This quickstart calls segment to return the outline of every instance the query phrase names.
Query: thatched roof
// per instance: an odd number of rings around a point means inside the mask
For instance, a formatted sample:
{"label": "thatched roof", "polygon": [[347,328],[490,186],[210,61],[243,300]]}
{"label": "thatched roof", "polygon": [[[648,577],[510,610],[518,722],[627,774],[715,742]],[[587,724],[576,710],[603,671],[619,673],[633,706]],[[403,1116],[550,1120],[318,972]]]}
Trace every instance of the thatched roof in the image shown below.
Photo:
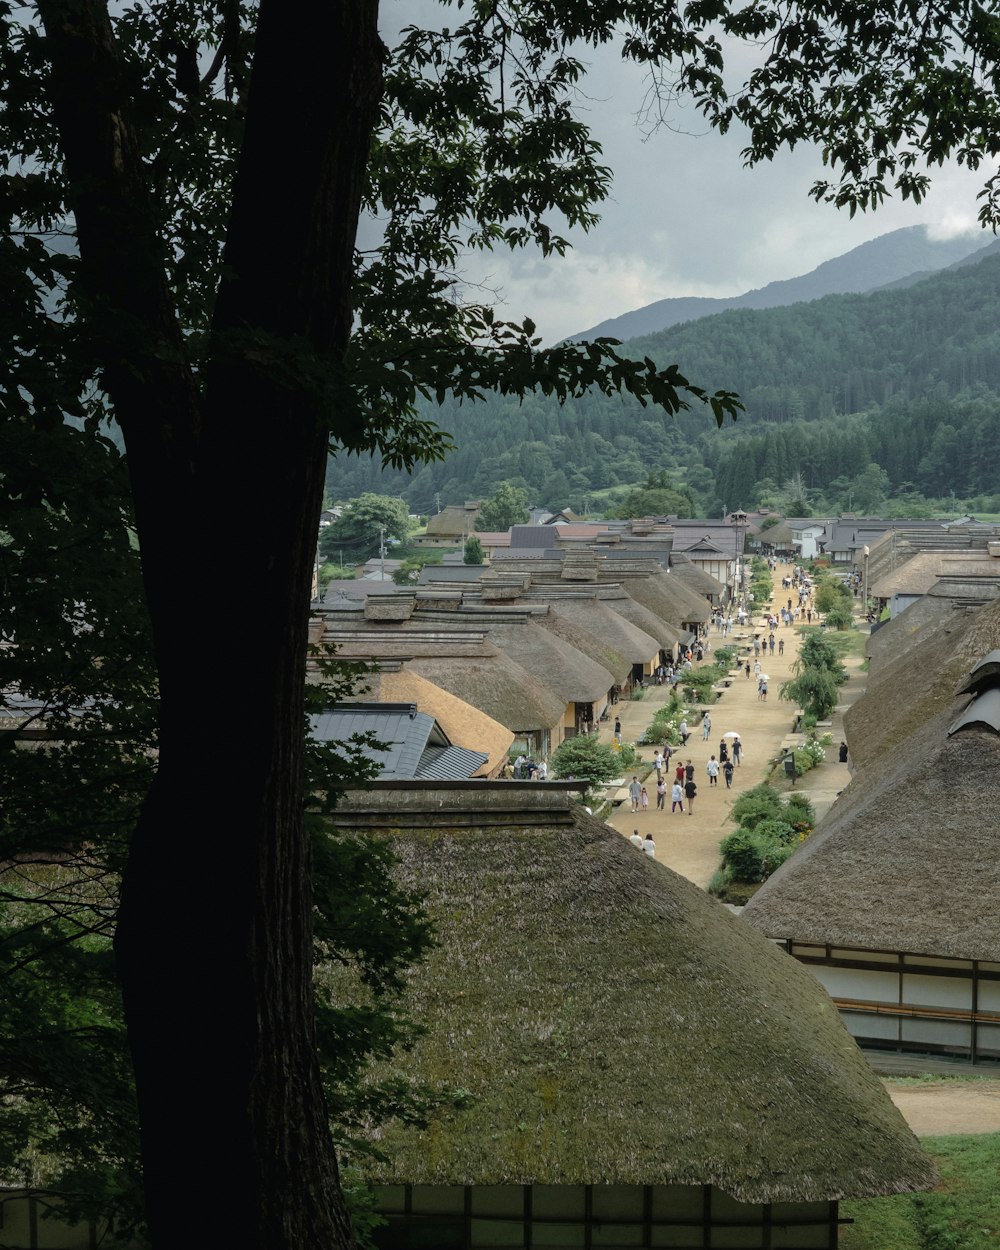
{"label": "thatched roof", "polygon": [[917,603],[877,632],[879,641],[892,630],[909,645],[888,657],[885,648],[891,646],[891,636],[883,642],[878,664],[873,654],[866,696],[856,702],[845,716],[845,728],[853,760],[862,767],[879,764],[899,750],[912,733],[938,716],[955,715],[954,693],[967,681],[971,670],[986,654],[1000,645],[1000,599],[973,610],[956,611],[947,598],[929,602],[921,614],[910,617],[925,605]]}
{"label": "thatched roof", "polygon": [[537,618],[538,623],[564,644],[572,647],[586,655],[594,662],[610,673],[616,683],[625,683],[631,672],[631,661],[607,643],[593,631],[583,627],[563,614],[555,612],[550,604],[545,612]]}
{"label": "thatched roof", "polygon": [[661,647],[670,650],[680,642],[680,632],[631,597],[626,590],[615,587],[605,589],[601,595],[601,601],[625,619],[655,639]]}
{"label": "thatched roof", "polygon": [[487,763],[477,775],[490,776],[506,761],[508,750],[514,740],[513,732],[472,705],[460,699],[408,668],[399,668],[392,671],[370,673],[365,678],[366,690],[351,696],[357,702],[412,703],[436,720],[452,743],[466,749],[484,751],[488,757]]}
{"label": "thatched roof", "polygon": [[926,551],[915,554],[902,565],[874,582],[869,580],[869,593],[875,598],[889,598],[893,595],[925,595],[942,576],[958,577],[964,580],[981,580],[989,582],[1000,582],[1000,560],[992,559],[984,549],[955,551]]}
{"label": "thatched roof", "polygon": [[1000,734],[976,724],[949,737],[948,732],[971,699],[958,693],[976,664],[1000,643],[1000,600],[970,613],[940,612],[936,629],[927,629],[921,644],[884,664],[864,696],[850,708],[845,721],[848,741],[858,771],[813,835],[752,899],[743,916],[770,936],[954,958],[1000,960],[1000,929],[988,900],[1000,897],[1000,858],[996,853],[996,815],[1000,801]]}
{"label": "thatched roof", "polygon": [[777,525],[769,527],[765,530],[758,530],[757,535],[760,541],[775,546],[789,546],[792,541],[792,529],[787,520],[782,520]]}
{"label": "thatched roof", "polygon": [[575,702],[590,703],[605,697],[615,680],[611,672],[575,646],[555,636],[541,624],[532,619],[521,622],[490,625],[488,637],[537,680],[543,681],[562,698],[565,704]]}
{"label": "thatched roof", "polygon": [[693,563],[688,556],[680,553],[671,558],[670,572],[676,576],[691,590],[696,594],[703,596],[720,596],[726,588],[723,584],[697,564]]}
{"label": "thatched roof", "polygon": [[627,580],[627,589],[634,599],[658,616],[676,626],[690,622],[703,623],[711,616],[711,607],[703,595],[694,591],[673,572],[660,572],[647,577]]}
{"label": "thatched roof", "polygon": [[426,533],[431,536],[461,538],[473,531],[473,522],[479,511],[479,503],[470,503],[463,507],[452,505],[447,506],[440,512],[429,517],[426,528]]}
{"label": "thatched roof", "polygon": [[529,674],[501,650],[491,645],[494,654],[482,657],[445,655],[415,657],[406,666],[431,682],[482,711],[515,733],[551,730],[561,723],[565,710],[565,702],[551,687]]}
{"label": "thatched roof", "polygon": [[427,1184],[713,1184],[742,1201],[823,1200],[926,1188],[933,1178],[930,1165],[811,974],[695,887],[630,846],[621,836],[557,794],[539,811],[547,786],[528,787],[533,810],[510,812],[515,794],[501,782],[489,789],[427,793],[396,789],[348,799],[337,823],[350,828],[358,805],[377,808],[376,823],[393,848],[405,886],[424,892],[440,944],[410,976],[405,1008],[427,1028],[411,1053],[382,1068],[440,1087],[463,1087],[471,1096],[462,1110],[446,1105],[424,1129],[394,1125],[373,1133],[386,1161],[361,1163],[376,1182]]}
{"label": "thatched roof", "polygon": [[1000,961],[1000,937],[994,901],[1000,896],[1000,858],[997,854],[997,813],[1000,802],[1000,735],[982,727],[966,728],[948,738],[949,710],[912,734],[897,750],[881,757],[880,764],[858,773],[805,844],[751,899],[742,918],[770,937],[938,957]]}
{"label": "thatched roof", "polygon": [[660,646],[658,639],[634,625],[598,597],[567,595],[549,600],[549,614],[560,618],[580,631],[590,633],[601,646],[619,654],[631,665],[638,663],[645,664],[658,657]]}

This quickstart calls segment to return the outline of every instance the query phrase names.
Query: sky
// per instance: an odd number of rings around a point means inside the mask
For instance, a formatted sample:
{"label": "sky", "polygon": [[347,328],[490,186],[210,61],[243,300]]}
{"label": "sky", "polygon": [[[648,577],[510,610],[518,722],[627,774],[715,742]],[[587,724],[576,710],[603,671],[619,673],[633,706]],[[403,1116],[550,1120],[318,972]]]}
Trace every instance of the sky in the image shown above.
{"label": "sky", "polygon": [[[730,296],[805,273],[868,240],[904,226],[923,224],[939,235],[981,230],[976,221],[976,196],[987,175],[949,167],[934,171],[932,192],[920,206],[894,198],[874,213],[855,215],[812,201],[807,190],[825,172],[818,151],[804,146],[754,170],[743,169],[740,152],[745,140],[736,130],[723,137],[709,130],[693,108],[676,110],[671,128],[646,137],[636,122],[646,91],[643,68],[623,64],[611,47],[582,54],[592,67],[580,107],[616,176],[611,198],[600,207],[602,221],[588,233],[570,232],[573,249],[565,258],[543,258],[533,251],[470,258],[463,275],[498,291],[500,311],[511,320],[531,316],[547,344],[663,298],[691,295]],[[415,5],[397,2],[390,10],[395,15]]]}

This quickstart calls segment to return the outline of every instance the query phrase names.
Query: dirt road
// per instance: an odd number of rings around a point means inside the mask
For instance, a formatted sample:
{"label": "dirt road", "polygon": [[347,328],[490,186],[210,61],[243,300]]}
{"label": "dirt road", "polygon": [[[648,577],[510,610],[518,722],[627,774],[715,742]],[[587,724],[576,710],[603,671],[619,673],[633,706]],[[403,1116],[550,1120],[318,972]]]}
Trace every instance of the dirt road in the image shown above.
{"label": "dirt road", "polygon": [[[789,678],[801,642],[794,627],[779,626],[775,638],[784,642],[784,653],[759,657],[764,671],[770,677],[767,702],[759,701],[752,665],[749,679],[743,670],[710,710],[711,726],[709,736],[704,739],[701,725],[695,725],[687,746],[673,758],[693,761],[698,791],[692,813],[670,813],[669,797],[664,813],[655,810],[655,774],[648,783],[650,809],[633,815],[626,801],[609,818],[609,823],[627,835],[636,827],[643,836],[650,831],[656,844],[656,859],[704,889],[720,864],[719,842],[732,828],[728,811],[736,796],[766,779],[769,763],[780,751],[782,741],[792,729],[797,708],[778,699],[778,687]],[[847,767],[837,762],[836,746],[840,740],[840,717],[835,714],[831,731],[835,740],[824,764],[807,774],[797,785],[808,792],[820,817],[849,779]],[[643,700],[617,704],[625,742],[635,742],[650,723],[656,710],[669,700],[669,687],[649,687]],[[732,789],[727,790],[721,775],[716,786],[710,786],[706,766],[712,753],[718,758],[721,736],[730,731],[739,732],[743,745],[742,765],[735,769]],[[864,688],[860,657],[851,657],[846,664],[851,678],[841,694],[844,706]],[[761,626],[736,631],[726,638],[713,627],[708,638],[712,647],[748,644]],[[779,565],[774,577],[774,610],[781,604],[781,579],[791,566]],[[611,741],[612,727],[601,726],[602,740]],[[651,760],[652,748],[643,748],[644,759]]]}
{"label": "dirt road", "polygon": [[915,1082],[888,1080],[884,1082],[891,1098],[918,1137],[1000,1132],[1000,1080],[984,1079],[964,1081],[946,1080],[931,1082]]}

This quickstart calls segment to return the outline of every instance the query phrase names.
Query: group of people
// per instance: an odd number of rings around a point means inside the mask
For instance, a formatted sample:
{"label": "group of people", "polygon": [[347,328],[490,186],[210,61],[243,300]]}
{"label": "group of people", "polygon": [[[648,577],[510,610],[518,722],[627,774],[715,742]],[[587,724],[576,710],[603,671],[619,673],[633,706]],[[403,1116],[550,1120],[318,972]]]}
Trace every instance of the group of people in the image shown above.
{"label": "group of people", "polygon": [[535,761],[521,754],[512,763],[508,760],[502,771],[502,776],[507,779],[546,781],[547,777],[547,760]]}
{"label": "group of people", "polygon": [[655,857],[655,844],[651,834],[647,833],[644,838],[640,835],[638,830],[634,829],[629,841],[638,849],[642,850],[649,857]]}

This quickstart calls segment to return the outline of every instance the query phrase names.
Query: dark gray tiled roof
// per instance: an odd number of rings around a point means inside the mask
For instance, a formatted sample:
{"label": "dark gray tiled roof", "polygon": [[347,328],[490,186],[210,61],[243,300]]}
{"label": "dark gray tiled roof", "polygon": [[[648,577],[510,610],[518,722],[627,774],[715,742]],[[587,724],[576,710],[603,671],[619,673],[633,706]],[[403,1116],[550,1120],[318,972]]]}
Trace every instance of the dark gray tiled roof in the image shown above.
{"label": "dark gray tiled roof", "polygon": [[420,778],[429,780],[468,779],[489,759],[488,754],[453,746],[433,716],[419,712],[414,704],[341,704],[309,717],[310,734],[317,740],[334,742],[347,741],[355,734],[371,734],[382,747],[365,746],[365,753],[380,765],[379,778],[383,780]]}

